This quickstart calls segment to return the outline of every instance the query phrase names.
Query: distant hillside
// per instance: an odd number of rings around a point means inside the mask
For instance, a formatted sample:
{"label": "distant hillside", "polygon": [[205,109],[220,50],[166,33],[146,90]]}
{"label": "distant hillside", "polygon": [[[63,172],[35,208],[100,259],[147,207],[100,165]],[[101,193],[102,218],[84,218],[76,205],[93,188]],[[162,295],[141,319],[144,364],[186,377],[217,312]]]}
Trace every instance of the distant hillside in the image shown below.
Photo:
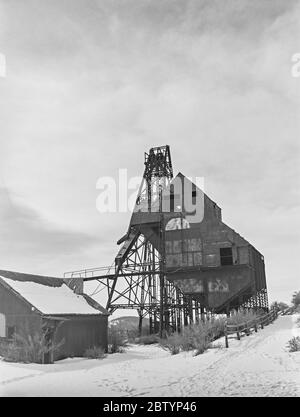
{"label": "distant hillside", "polygon": [[[117,318],[110,321],[109,324],[110,327],[115,326],[122,330],[136,330],[138,329],[139,319],[138,317],[130,316],[124,316]],[[148,328],[149,326],[149,319],[145,318],[143,320],[143,328]]]}

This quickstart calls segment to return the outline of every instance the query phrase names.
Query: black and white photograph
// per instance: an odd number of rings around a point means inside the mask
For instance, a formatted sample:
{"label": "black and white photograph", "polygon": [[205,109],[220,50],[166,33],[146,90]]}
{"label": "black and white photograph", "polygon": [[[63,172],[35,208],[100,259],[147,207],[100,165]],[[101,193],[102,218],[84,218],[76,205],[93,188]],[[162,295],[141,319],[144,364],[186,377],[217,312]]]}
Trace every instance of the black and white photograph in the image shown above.
{"label": "black and white photograph", "polygon": [[0,0],[0,397],[96,397],[97,414],[116,412],[130,415],[171,412],[199,415],[205,397],[300,397],[300,4],[300,0]]}

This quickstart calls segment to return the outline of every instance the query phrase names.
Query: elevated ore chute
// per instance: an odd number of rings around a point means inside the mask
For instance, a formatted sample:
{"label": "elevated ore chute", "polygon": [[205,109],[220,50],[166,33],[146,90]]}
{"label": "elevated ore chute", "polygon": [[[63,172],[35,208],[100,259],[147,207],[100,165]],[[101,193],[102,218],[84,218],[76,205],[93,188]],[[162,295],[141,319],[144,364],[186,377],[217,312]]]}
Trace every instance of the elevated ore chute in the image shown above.
{"label": "elevated ore chute", "polygon": [[121,247],[115,259],[114,266],[104,273],[99,267],[92,270],[76,271],[65,275],[71,285],[75,285],[77,278],[82,277],[83,281],[94,280],[99,281],[99,289],[107,287],[107,310],[113,312],[117,309],[137,309],[140,319],[140,331],[143,318],[149,316],[150,332],[180,331],[181,327],[198,321],[211,314],[228,314],[230,310],[245,307],[268,309],[267,291],[264,262],[264,258],[250,243],[222,221],[221,209],[195,184],[180,173],[174,179],[169,145],[150,149],[145,155],[145,167],[142,181],[127,232],[118,242]]}

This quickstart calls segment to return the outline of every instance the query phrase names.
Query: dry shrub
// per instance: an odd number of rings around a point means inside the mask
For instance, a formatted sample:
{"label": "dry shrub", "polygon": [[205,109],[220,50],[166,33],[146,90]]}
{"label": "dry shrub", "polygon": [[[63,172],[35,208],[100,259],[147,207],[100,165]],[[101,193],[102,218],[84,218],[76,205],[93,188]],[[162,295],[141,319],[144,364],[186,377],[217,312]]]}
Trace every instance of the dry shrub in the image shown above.
{"label": "dry shrub", "polygon": [[223,318],[219,318],[217,319],[211,319],[211,320],[204,323],[205,327],[205,330],[210,340],[213,341],[223,336],[224,336],[225,330],[226,320]]}
{"label": "dry shrub", "polygon": [[93,346],[95,347],[89,348],[84,352],[84,357],[88,358],[89,359],[102,359],[106,357],[105,352],[103,348],[101,347]]}
{"label": "dry shrub", "polygon": [[294,337],[288,341],[288,345],[287,346],[289,350],[289,352],[295,352],[300,351],[300,337],[298,336],[296,337]]}
{"label": "dry shrub", "polygon": [[224,319],[213,319],[206,322],[202,322],[188,326],[189,327],[184,327],[181,333],[174,333],[161,340],[161,346],[169,350],[172,354],[176,354],[182,351],[186,351],[195,350],[195,354],[197,355],[201,354],[210,347],[211,342],[224,335],[225,321]]}
{"label": "dry shrub", "polygon": [[[252,322],[258,319],[260,315],[260,313],[249,310],[241,310],[231,315],[227,320],[228,324],[236,325],[248,322]],[[265,313],[266,312],[262,313],[265,314]]]}
{"label": "dry shrub", "polygon": [[160,339],[159,338],[156,334],[150,334],[148,335],[144,335],[139,337],[135,339],[135,342],[139,344],[148,345],[159,343]]}
{"label": "dry shrub", "polygon": [[108,353],[123,353],[128,343],[123,331],[121,331],[113,326],[108,329]]}
{"label": "dry shrub", "polygon": [[180,352],[182,348],[182,338],[181,334],[177,333],[173,333],[173,334],[166,336],[166,338],[165,339],[161,339],[160,344],[163,348],[169,350],[172,355],[176,355],[176,354],[180,353]]}
{"label": "dry shrub", "polygon": [[37,363],[43,363],[44,355],[52,351],[53,352],[57,351],[64,343],[64,340],[59,343],[49,345],[47,340],[45,334],[36,333],[33,335],[29,334],[23,335],[15,333],[14,336],[13,341],[2,347],[1,354],[5,361],[12,362]]}

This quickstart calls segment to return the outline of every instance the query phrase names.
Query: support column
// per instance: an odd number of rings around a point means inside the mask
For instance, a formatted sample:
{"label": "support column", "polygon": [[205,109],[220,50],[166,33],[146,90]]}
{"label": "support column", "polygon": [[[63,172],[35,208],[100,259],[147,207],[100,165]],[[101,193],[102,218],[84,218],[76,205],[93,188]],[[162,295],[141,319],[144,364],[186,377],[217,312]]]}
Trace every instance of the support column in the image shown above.
{"label": "support column", "polygon": [[142,334],[142,329],[143,317],[143,313],[140,309],[139,313],[139,317],[138,332],[139,336],[143,335]]}

